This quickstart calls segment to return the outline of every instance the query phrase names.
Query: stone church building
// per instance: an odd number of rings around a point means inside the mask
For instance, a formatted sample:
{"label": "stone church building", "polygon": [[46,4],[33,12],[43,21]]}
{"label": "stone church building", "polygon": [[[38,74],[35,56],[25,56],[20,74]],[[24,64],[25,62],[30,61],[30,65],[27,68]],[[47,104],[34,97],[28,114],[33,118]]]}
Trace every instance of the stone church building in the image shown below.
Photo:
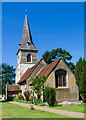
{"label": "stone church building", "polygon": [[[48,64],[42,59],[41,58],[38,62],[38,50],[35,46],[32,40],[32,38],[31,34],[27,17],[27,15],[25,15],[25,20],[23,30],[21,41],[19,45],[19,49],[17,53],[17,65],[16,74],[15,85],[8,85],[7,90],[8,94],[13,95],[15,95],[22,91],[23,96],[25,91],[31,90],[32,83],[31,82],[31,77],[35,77],[33,76],[43,74],[48,77],[46,81],[45,84],[46,85],[56,88],[56,100],[57,102],[70,101],[77,101],[79,100],[78,89],[77,84],[76,86],[76,81],[75,77],[73,73],[67,65],[63,60],[62,58],[58,58],[58,59],[49,64]],[[42,98],[43,100],[43,95]]]}

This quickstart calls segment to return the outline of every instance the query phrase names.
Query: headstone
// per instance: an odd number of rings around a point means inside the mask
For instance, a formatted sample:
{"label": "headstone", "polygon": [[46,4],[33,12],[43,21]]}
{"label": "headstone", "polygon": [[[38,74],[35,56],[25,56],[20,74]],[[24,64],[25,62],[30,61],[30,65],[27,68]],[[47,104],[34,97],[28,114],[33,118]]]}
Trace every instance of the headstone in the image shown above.
{"label": "headstone", "polygon": [[30,110],[35,110],[35,109],[31,103],[30,108]]}
{"label": "headstone", "polygon": [[45,105],[48,106],[48,104],[49,103],[45,102]]}

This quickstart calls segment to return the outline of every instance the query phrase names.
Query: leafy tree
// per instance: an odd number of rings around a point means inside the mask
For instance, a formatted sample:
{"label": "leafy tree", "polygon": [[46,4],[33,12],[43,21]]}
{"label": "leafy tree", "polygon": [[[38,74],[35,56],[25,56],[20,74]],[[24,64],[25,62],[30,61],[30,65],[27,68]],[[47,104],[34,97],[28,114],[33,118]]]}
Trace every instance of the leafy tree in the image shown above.
{"label": "leafy tree", "polygon": [[86,102],[86,60],[81,58],[80,58],[78,62],[76,64],[75,72],[76,84],[78,85],[79,89],[80,96],[81,96],[84,102]]}
{"label": "leafy tree", "polygon": [[0,66],[0,75],[2,79],[1,78],[2,84],[2,94],[5,93],[5,88],[6,84],[9,85],[7,84],[11,84],[15,83],[15,68],[14,70],[13,66],[11,66],[5,63],[2,63]]}
{"label": "leafy tree", "polygon": [[58,49],[53,49],[53,50],[49,52],[50,51],[46,51],[42,56],[46,63],[48,63],[48,64],[57,59],[60,57],[64,58],[63,59],[68,65],[73,72],[75,70],[75,66],[74,63],[70,62],[67,61],[71,61],[72,57],[70,53],[68,51],[64,50],[61,48],[56,48]]}
{"label": "leafy tree", "polygon": [[32,83],[32,89],[33,89],[36,94],[37,92],[37,97],[40,101],[40,98],[42,94],[42,92],[44,88],[44,84],[47,79],[48,78],[44,75],[38,75],[40,76],[37,75],[33,77],[31,77]]}

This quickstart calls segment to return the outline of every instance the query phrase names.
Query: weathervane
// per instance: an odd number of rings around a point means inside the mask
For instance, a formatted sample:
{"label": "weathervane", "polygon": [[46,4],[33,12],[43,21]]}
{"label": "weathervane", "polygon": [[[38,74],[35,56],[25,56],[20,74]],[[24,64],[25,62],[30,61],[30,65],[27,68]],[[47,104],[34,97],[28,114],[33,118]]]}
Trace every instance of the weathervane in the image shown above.
{"label": "weathervane", "polygon": [[25,15],[27,15],[27,10],[25,10]]}

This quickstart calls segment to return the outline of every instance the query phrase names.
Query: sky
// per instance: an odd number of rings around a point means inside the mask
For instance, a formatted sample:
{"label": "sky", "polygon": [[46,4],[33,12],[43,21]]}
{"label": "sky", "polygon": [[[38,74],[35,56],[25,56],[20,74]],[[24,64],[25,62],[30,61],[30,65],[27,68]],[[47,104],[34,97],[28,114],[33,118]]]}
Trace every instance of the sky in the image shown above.
{"label": "sky", "polygon": [[33,41],[33,42],[38,50],[39,50],[38,55],[38,60],[40,60],[42,56],[43,53],[48,50],[49,51],[53,50],[51,49],[61,48],[67,50],[72,56],[72,62],[76,64],[76,63],[79,59],[79,58],[84,56],[84,3],[82,2],[55,2],[57,3],[45,2],[42,3],[38,2],[16,2],[8,3],[4,2],[6,3],[2,3],[2,59],[3,63],[6,63],[12,65],[16,68],[17,66],[17,56],[16,54],[19,48],[19,44],[21,40],[23,29],[24,22],[25,16],[25,10],[27,10],[28,21],[30,26],[31,33]]}

